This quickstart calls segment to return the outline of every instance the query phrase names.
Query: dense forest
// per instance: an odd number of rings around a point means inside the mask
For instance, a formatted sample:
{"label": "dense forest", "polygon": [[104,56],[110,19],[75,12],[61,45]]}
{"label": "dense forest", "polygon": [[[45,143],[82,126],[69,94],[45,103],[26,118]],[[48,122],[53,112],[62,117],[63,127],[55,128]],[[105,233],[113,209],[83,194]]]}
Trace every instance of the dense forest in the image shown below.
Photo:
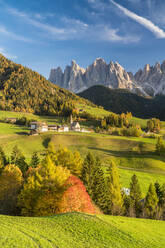
{"label": "dense forest", "polygon": [[14,63],[6,58],[0,54],[0,109],[3,110],[13,111],[28,112],[45,115],[57,115],[68,116],[73,112],[75,101],[82,101],[79,97],[73,94],[66,90],[62,89],[48,81],[42,76],[36,72],[29,69],[21,65]]}
{"label": "dense forest", "polygon": [[107,110],[120,114],[122,113],[131,112],[134,116],[142,118],[158,118],[161,120],[165,120],[165,96],[161,95],[154,96],[156,97],[154,98],[146,98],[129,92],[129,91],[121,89],[113,90],[115,89],[110,89],[104,86],[98,85],[99,86],[94,86],[90,88],[79,94],[79,96],[83,97],[93,102],[94,104],[102,106]]}

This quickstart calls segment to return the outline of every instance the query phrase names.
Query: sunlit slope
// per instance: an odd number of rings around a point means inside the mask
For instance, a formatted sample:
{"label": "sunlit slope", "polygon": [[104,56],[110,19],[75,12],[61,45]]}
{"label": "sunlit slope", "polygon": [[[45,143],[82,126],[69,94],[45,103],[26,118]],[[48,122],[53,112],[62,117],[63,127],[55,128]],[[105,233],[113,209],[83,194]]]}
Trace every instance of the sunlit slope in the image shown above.
{"label": "sunlit slope", "polygon": [[50,248],[54,247],[63,248],[130,248],[163,248],[165,243],[165,237],[164,233],[165,227],[165,222],[121,217],[103,216],[104,215],[94,216],[78,213],[73,213],[69,214],[57,215],[53,217],[35,218],[14,217],[0,216],[0,247],[7,248],[15,247],[18,248],[33,248],[37,247],[44,248]]}

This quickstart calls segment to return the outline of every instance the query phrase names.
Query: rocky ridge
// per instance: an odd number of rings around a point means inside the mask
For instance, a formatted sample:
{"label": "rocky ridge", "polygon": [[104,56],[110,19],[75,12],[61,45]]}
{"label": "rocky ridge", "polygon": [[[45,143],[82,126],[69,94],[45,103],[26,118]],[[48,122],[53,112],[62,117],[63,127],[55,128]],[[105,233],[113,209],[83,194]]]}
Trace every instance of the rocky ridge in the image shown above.
{"label": "rocky ridge", "polygon": [[115,89],[126,89],[130,91],[139,95],[146,96],[153,96],[160,93],[165,95],[165,60],[162,64],[158,63],[154,66],[146,65],[143,70],[141,68],[134,76],[132,72],[128,72],[117,62],[112,62],[112,61],[108,64],[101,58],[97,58],[92,65],[88,66],[86,69],[82,68],[73,61],[71,62],[71,66],[66,66],[64,73],[60,67],[56,69],[52,69],[50,73],[49,80],[54,83],[73,92],[78,93],[92,86],[97,85],[103,85],[110,88]]}

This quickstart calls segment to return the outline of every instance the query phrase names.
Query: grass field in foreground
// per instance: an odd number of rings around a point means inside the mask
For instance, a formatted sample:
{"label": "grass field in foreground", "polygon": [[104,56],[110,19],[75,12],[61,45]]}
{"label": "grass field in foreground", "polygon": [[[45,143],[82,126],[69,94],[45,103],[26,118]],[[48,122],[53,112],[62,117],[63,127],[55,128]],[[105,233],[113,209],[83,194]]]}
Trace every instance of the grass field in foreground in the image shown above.
{"label": "grass field in foreground", "polygon": [[70,213],[49,217],[32,218],[28,217],[16,217],[0,216],[0,247],[7,248],[33,248],[37,247],[44,248],[51,248],[55,247],[62,248],[163,248],[165,243],[165,237],[164,233],[165,227],[165,222],[161,221],[138,219],[122,217],[106,216],[102,215],[94,216],[78,213]]}

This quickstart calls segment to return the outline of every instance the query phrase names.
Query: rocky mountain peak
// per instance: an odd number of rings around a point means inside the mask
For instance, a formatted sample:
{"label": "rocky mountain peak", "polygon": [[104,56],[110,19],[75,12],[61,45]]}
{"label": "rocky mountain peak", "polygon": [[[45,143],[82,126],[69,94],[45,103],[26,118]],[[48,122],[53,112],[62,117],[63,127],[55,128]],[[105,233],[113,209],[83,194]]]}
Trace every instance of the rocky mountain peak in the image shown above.
{"label": "rocky mountain peak", "polygon": [[145,96],[148,95],[152,96],[156,94],[161,93],[165,94],[165,59],[161,64],[157,62],[154,67],[147,64],[134,75],[130,71],[129,73],[117,62],[112,61],[108,64],[101,58],[97,58],[94,62],[85,69],[80,67],[74,60],[71,62],[71,66],[66,66],[64,73],[63,73],[61,68],[52,69],[50,75],[49,80],[58,85],[76,93],[84,90],[92,86],[101,84],[110,88],[122,88],[127,89],[135,93],[140,94]]}

